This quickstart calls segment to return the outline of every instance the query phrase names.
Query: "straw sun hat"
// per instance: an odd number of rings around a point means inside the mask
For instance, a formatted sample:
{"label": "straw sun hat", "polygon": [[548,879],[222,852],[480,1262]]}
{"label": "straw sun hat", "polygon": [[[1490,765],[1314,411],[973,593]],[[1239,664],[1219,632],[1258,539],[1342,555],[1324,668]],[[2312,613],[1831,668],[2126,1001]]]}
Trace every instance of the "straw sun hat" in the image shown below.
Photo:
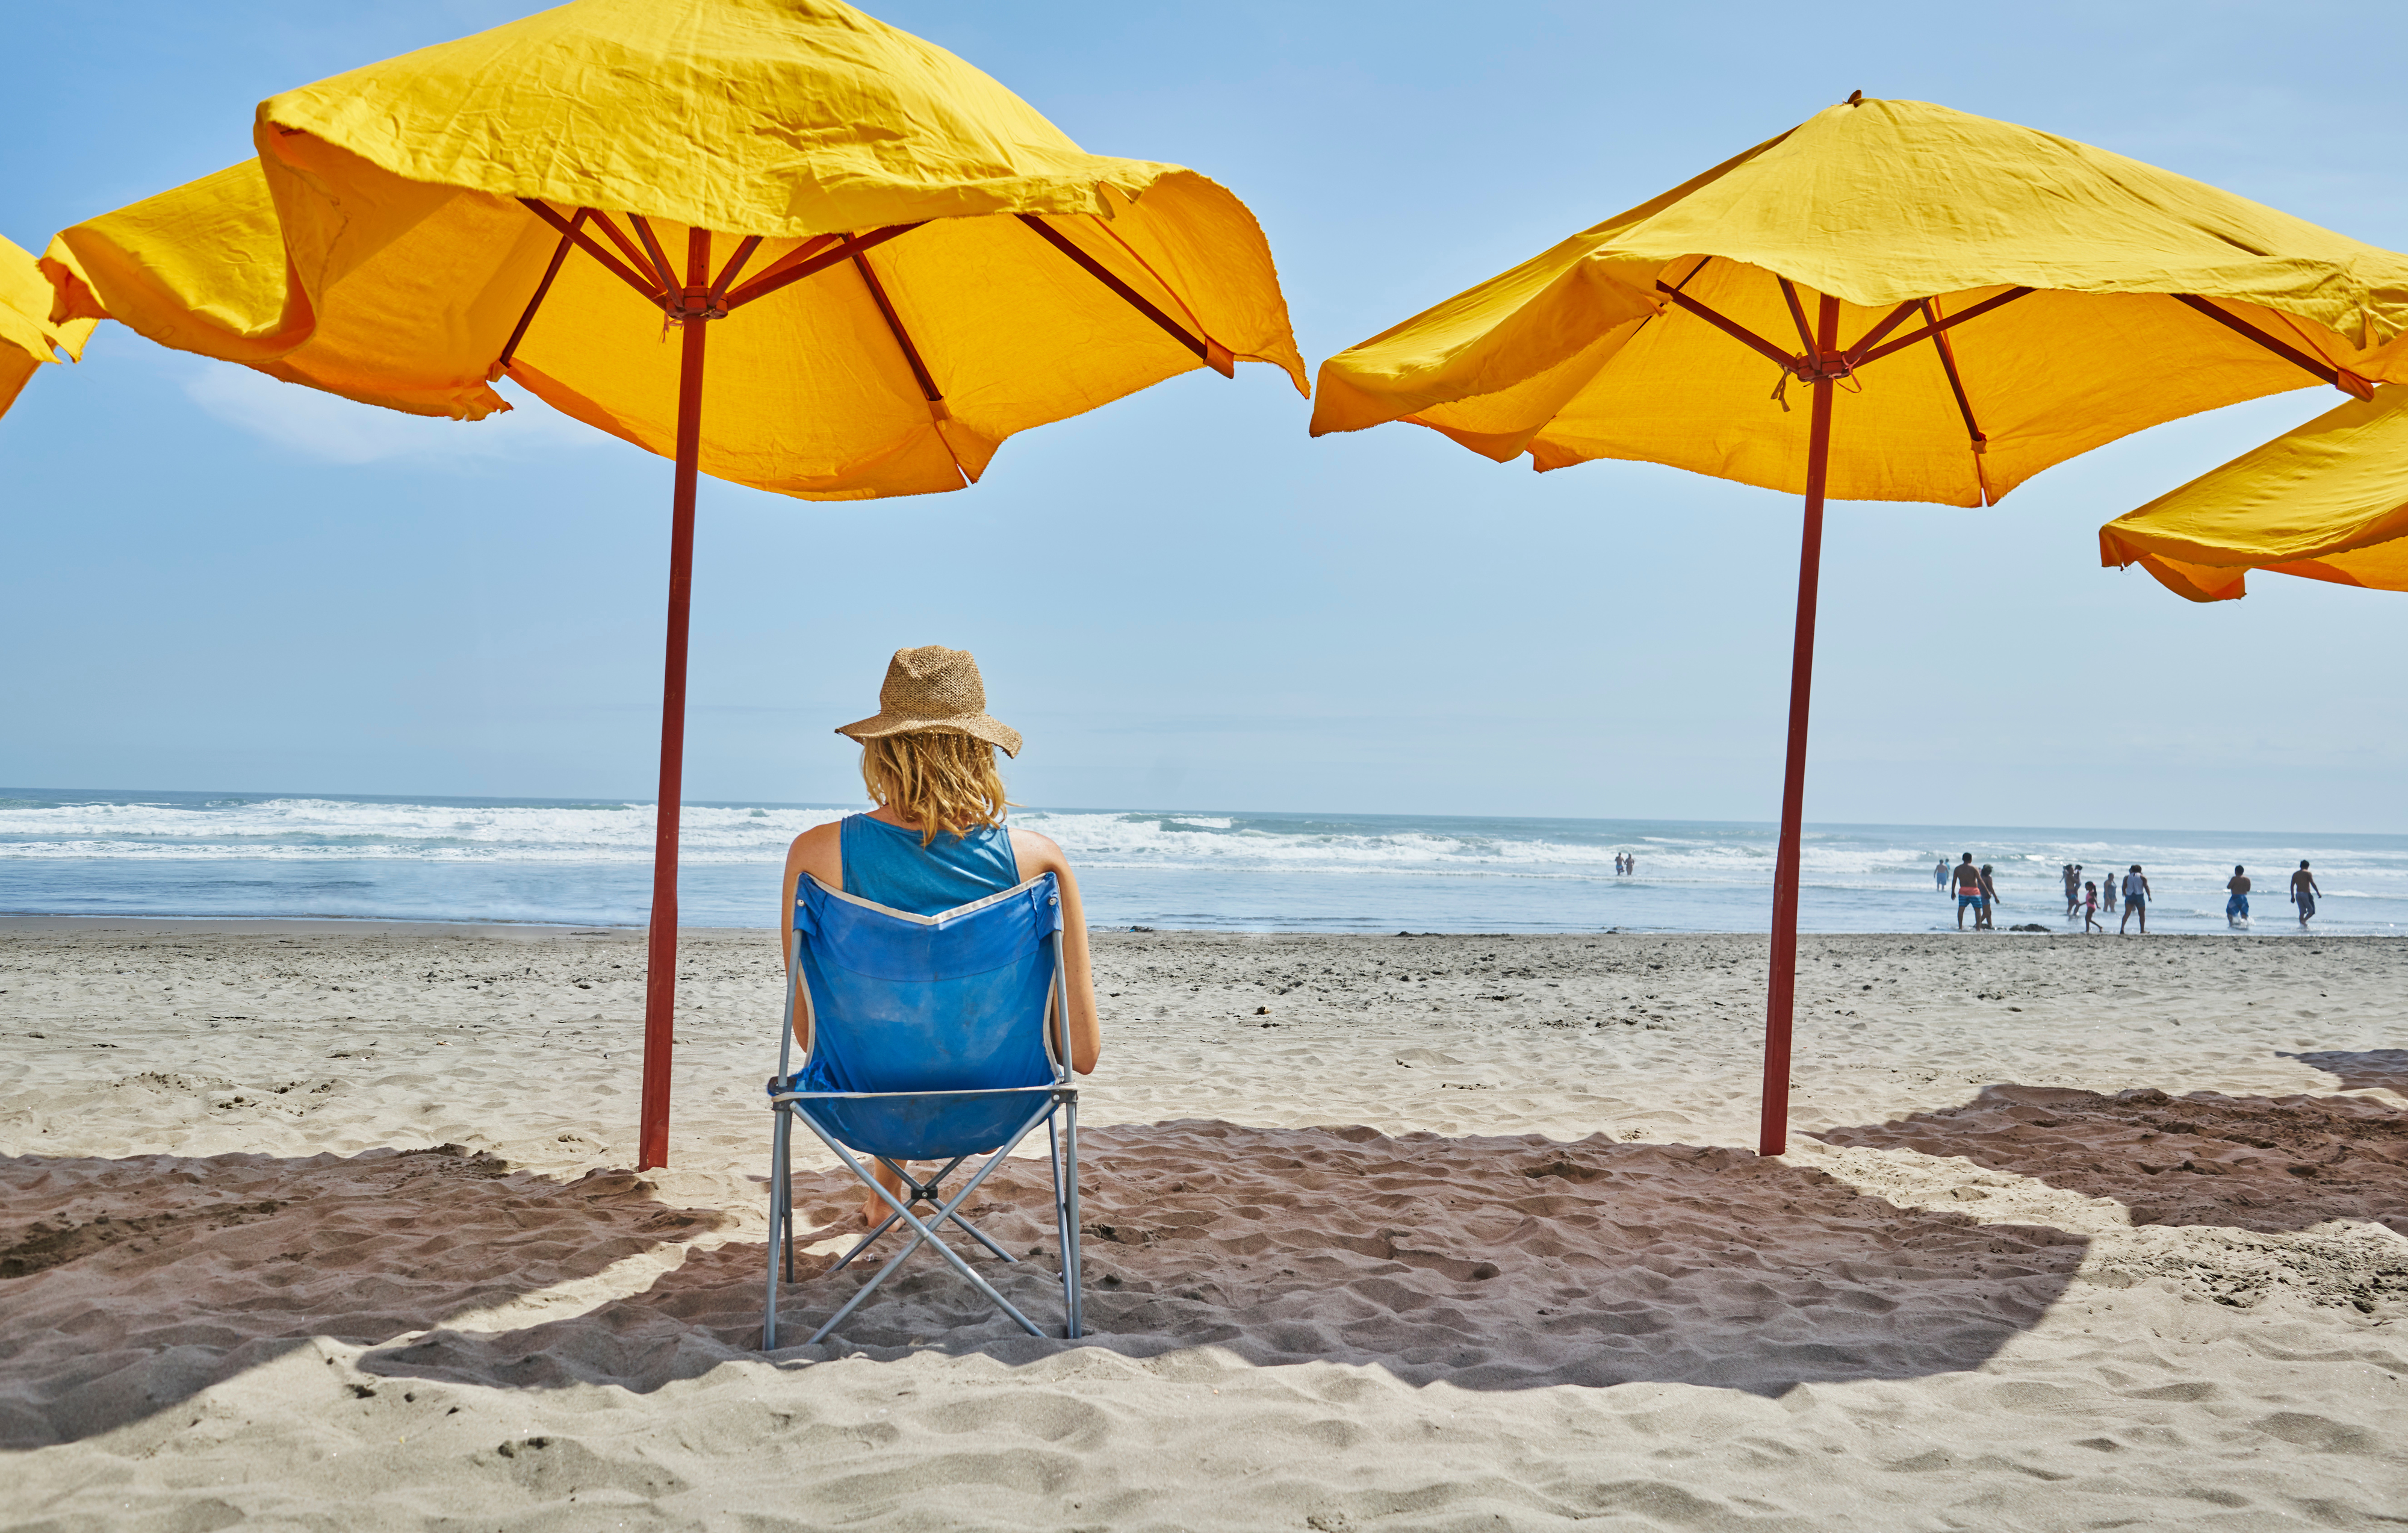
{"label": "straw sun hat", "polygon": [[1016,757],[1023,736],[985,713],[985,695],[977,664],[970,652],[932,645],[896,652],[880,692],[881,712],[870,718],[838,727],[837,732],[859,741],[910,732],[954,733],[983,740]]}

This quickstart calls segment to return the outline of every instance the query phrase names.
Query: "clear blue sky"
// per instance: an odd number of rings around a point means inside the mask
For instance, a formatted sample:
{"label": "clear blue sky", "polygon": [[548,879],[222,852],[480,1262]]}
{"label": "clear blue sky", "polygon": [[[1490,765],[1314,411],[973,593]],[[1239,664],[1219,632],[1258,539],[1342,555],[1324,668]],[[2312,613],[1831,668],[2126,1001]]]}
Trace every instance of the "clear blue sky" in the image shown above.
{"label": "clear blue sky", "polygon": [[[1234,384],[1203,373],[1010,442],[982,486],[953,495],[824,507],[705,482],[699,535],[689,797],[850,800],[853,752],[828,729],[869,710],[886,653],[940,641],[979,652],[996,711],[1028,733],[1014,795],[1039,805],[1758,818],[1776,812],[1798,514],[1795,499],[1643,466],[1498,466],[1410,426],[1311,442],[1305,406],[1270,368],[1243,367]],[[1883,6],[1025,5],[891,0],[876,12],[985,67],[1094,150],[1186,163],[1235,188],[1265,223],[1312,363],[1862,89],[2016,121],[2138,156],[2388,247],[2408,247],[2408,99],[2396,88],[2408,13],[2383,4]],[[530,406],[477,426],[406,420],[197,362],[105,325],[79,369],[46,369],[0,429],[7,559],[0,566],[0,782],[42,785],[650,797],[670,466]],[[1810,820],[2407,831],[2397,668],[2408,598],[2263,577],[2246,602],[2199,608],[2095,563],[2095,524],[2338,401],[2317,389],[2160,428],[2050,471],[1991,510],[1836,505],[1827,548]],[[57,228],[248,156],[252,105],[278,90],[523,14],[510,0],[417,4],[99,3],[18,14],[0,124],[0,232],[37,251]]]}

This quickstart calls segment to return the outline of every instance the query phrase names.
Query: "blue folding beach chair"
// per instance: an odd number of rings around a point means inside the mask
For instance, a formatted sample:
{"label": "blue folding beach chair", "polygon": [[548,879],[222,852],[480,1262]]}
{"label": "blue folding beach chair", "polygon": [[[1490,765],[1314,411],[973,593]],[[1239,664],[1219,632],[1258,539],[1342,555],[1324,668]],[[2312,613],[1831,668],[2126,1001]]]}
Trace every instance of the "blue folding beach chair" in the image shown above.
{"label": "blue folding beach chair", "polygon": [[[790,967],[778,1076],[767,1083],[775,1118],[764,1351],[776,1348],[780,1278],[793,1282],[791,1127],[798,1120],[893,1211],[831,1269],[839,1271],[899,1222],[911,1239],[809,1339],[820,1342],[924,1242],[1030,1335],[1045,1335],[936,1233],[950,1222],[1008,1264],[1016,1259],[959,1213],[960,1207],[1028,1133],[1047,1127],[1067,1338],[1082,1336],[1075,1088],[1072,1084],[1059,890],[1050,872],[1008,890],[932,916],[905,913],[801,878],[788,942]],[[880,1160],[904,1181],[906,1198],[882,1188],[855,1153]],[[939,1187],[966,1159],[988,1157],[950,1198]],[[943,1163],[924,1182],[903,1169],[911,1160]],[[805,1054],[800,1069],[789,1071],[798,1016]]]}

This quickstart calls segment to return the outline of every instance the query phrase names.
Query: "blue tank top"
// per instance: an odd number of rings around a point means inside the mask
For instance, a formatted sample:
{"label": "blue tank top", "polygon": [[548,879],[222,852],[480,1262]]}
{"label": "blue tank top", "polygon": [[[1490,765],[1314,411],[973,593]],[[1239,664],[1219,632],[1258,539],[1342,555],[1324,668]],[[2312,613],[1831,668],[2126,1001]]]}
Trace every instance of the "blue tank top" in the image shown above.
{"label": "blue tank top", "polygon": [[924,848],[920,834],[856,813],[840,821],[840,854],[844,892],[902,911],[931,916],[1017,885],[1021,881],[1008,830],[996,827],[978,827],[959,838],[941,832]]}

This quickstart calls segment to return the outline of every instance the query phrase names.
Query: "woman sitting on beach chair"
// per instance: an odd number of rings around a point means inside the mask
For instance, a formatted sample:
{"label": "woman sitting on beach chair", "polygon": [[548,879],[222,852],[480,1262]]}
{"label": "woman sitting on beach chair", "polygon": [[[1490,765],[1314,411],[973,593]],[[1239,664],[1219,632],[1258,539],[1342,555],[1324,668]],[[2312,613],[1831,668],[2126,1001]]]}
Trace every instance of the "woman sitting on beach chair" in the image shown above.
{"label": "woman sitting on beach chair", "polygon": [[[837,729],[863,745],[861,770],[875,809],[806,831],[792,842],[781,884],[781,932],[789,924],[801,876],[807,873],[827,886],[911,914],[931,915],[965,905],[1048,872],[1055,873],[1061,896],[1072,1067],[1082,1074],[1093,1072],[1101,1044],[1083,914],[1075,876],[1058,846],[1046,836],[1003,826],[1008,803],[993,753],[997,747],[1015,757],[1023,737],[986,714],[982,681],[971,653],[940,645],[896,652],[881,690],[879,714]],[[886,1216],[886,1206],[873,1196],[863,1204],[862,1221],[874,1226]],[[890,1192],[902,1193],[901,1182],[881,1163],[875,1174]]]}

